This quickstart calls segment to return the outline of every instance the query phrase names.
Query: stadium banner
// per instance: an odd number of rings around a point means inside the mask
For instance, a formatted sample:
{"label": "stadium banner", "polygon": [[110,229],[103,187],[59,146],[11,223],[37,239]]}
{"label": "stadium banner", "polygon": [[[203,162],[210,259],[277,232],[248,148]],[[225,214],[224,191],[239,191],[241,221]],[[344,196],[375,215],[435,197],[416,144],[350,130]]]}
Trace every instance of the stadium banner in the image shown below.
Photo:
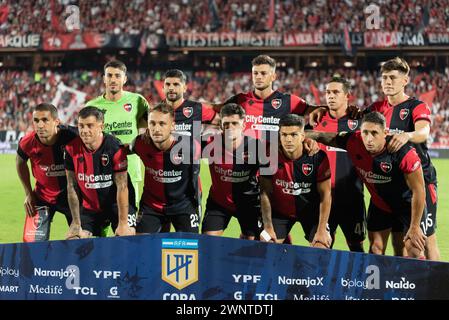
{"label": "stadium banner", "polygon": [[324,44],[324,33],[320,31],[314,32],[287,32],[283,34],[283,45],[287,47],[306,46],[318,46]]}
{"label": "stadium banner", "polygon": [[15,154],[17,150],[18,144],[18,140],[26,134],[17,130],[0,130],[0,154]]}
{"label": "stadium banner", "polygon": [[370,31],[372,32],[364,32],[364,46],[367,48],[386,48],[390,47],[411,46],[423,46],[427,45],[426,36],[422,33],[414,33],[408,32],[406,33],[400,32]]}
{"label": "stadium banner", "polygon": [[178,33],[180,34],[172,33],[166,35],[166,43],[168,47],[281,47],[283,44],[283,35],[280,33],[270,32],[266,33],[248,32],[233,32],[211,33],[192,33]]}
{"label": "stadium banner", "polygon": [[102,48],[133,48],[137,49],[140,43],[140,35],[133,35],[125,34],[117,35],[94,33],[95,32],[77,33],[66,33],[56,34],[44,33],[43,48],[44,51],[73,50],[80,50]]}
{"label": "stadium banner", "polygon": [[3,48],[41,48],[41,35],[37,34],[15,35],[4,34],[0,36],[0,49]]}
{"label": "stadium banner", "polygon": [[430,299],[449,299],[449,264],[445,263],[367,254],[261,242],[185,233],[168,233],[152,235],[28,243],[0,244],[0,299],[26,299],[30,300],[53,299],[101,300],[115,299],[162,300],[342,300],[376,299],[399,300]]}

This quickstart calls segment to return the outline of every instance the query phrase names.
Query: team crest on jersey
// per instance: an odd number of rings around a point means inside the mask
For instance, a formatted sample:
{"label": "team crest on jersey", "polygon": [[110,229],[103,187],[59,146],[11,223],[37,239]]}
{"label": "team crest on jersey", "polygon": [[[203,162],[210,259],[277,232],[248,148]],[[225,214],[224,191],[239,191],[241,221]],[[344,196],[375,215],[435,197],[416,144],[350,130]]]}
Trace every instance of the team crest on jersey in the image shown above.
{"label": "team crest on jersey", "polygon": [[103,166],[107,166],[109,163],[109,155],[107,154],[102,154],[101,157],[101,162]]}
{"label": "team crest on jersey", "polygon": [[130,103],[126,103],[128,104],[123,105],[124,110],[128,112],[130,112],[132,109],[132,104]]}
{"label": "team crest on jersey", "polygon": [[403,120],[407,117],[409,113],[409,109],[401,109],[399,115],[400,119]]}
{"label": "team crest on jersey", "polygon": [[282,103],[282,100],[280,99],[273,99],[271,102],[271,104],[274,109],[279,109],[277,108],[281,107]]}
{"label": "team crest on jersey", "polygon": [[302,164],[302,171],[304,175],[308,176],[312,173],[313,169],[313,165],[311,164]]}
{"label": "team crest on jersey", "polygon": [[349,119],[347,123],[349,129],[353,131],[354,130],[358,127],[358,120],[353,120]]}
{"label": "team crest on jersey", "polygon": [[178,165],[184,160],[184,158],[183,154],[173,154],[172,156],[172,160],[173,164]]}
{"label": "team crest on jersey", "polygon": [[184,107],[183,110],[183,114],[186,118],[190,118],[192,116],[193,112],[193,108],[191,107]]}
{"label": "team crest on jersey", "polygon": [[381,170],[386,173],[389,173],[391,171],[392,167],[391,163],[385,162],[381,162],[380,165]]}

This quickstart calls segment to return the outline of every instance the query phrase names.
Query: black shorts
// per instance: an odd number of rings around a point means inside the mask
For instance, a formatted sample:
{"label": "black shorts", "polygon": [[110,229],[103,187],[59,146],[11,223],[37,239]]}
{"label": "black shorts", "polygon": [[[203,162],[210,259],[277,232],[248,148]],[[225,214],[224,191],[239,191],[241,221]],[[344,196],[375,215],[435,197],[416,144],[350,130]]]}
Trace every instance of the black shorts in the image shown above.
{"label": "black shorts", "polygon": [[217,231],[226,229],[232,217],[236,217],[240,225],[242,234],[246,236],[258,236],[262,230],[260,207],[240,209],[235,212],[232,212],[221,206],[209,198],[207,202],[205,216],[202,223],[202,233],[209,231]]}
{"label": "black shorts", "polygon": [[[437,214],[437,199],[438,201],[437,192],[437,184],[426,184],[425,189],[426,187],[426,206],[427,212],[424,213],[421,222],[421,226],[426,236],[430,236],[434,234],[436,230],[437,226],[436,216]],[[392,232],[406,232],[408,228],[404,227],[403,223],[397,219],[393,224],[392,228]]]}
{"label": "black shorts", "polygon": [[136,232],[141,233],[159,233],[162,227],[168,223],[172,223],[177,232],[184,232],[199,233],[199,218],[198,209],[193,204],[186,209],[183,213],[167,215],[156,211],[145,204],[141,201],[139,212],[137,219],[137,223]]}
{"label": "black shorts", "polygon": [[[92,211],[82,208],[82,211],[80,215],[81,221],[81,226],[83,230],[86,230],[91,232],[93,236],[100,237],[104,228],[110,225],[114,232],[118,225],[118,208],[116,203],[113,206],[100,212],[96,212]],[[129,204],[128,221],[128,225],[131,227],[136,227],[137,212],[135,207]]]}
{"label": "black shorts", "polygon": [[334,234],[339,225],[347,241],[356,242],[362,242],[366,237],[366,211],[363,198],[351,203],[342,203],[332,202],[331,213],[330,211],[329,221],[330,233]]}
{"label": "black shorts", "polygon": [[296,222],[300,223],[304,232],[304,238],[310,243],[312,242],[318,226],[319,220],[319,213],[304,213],[301,217],[297,217],[294,219],[285,216],[275,212],[272,212],[272,221],[275,233],[278,239],[285,239]]}
{"label": "black shorts", "polygon": [[[408,210],[399,212],[397,211],[393,213],[387,212],[377,207],[371,202],[368,209],[367,226],[368,231],[375,232],[389,229],[393,230],[393,226],[397,227],[402,226],[401,230],[394,232],[402,232],[406,233],[410,226],[411,218],[411,210]],[[423,216],[427,214],[427,210],[425,207]],[[421,228],[425,234],[425,231],[421,223]]]}

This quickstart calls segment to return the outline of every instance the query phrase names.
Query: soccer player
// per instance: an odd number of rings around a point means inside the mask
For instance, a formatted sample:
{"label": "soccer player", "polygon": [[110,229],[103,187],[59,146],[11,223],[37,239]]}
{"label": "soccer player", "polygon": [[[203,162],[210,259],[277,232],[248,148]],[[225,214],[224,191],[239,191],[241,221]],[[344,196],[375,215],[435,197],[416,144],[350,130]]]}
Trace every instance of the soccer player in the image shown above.
{"label": "soccer player", "polygon": [[[170,69],[164,75],[164,83],[163,90],[166,97],[165,102],[174,109],[175,134],[183,136],[189,137],[193,146],[195,140],[201,144],[201,138],[202,124],[207,124],[216,127],[219,123],[219,117],[212,107],[202,103],[186,99],[184,99],[184,95],[187,91],[186,76],[181,70],[175,69]],[[201,217],[201,183],[198,170],[196,179],[198,186],[194,188],[198,190],[196,198],[199,214]],[[162,231],[169,232],[170,226],[168,225],[163,227]]]}
{"label": "soccer player", "polygon": [[103,133],[104,123],[104,116],[101,110],[94,107],[85,107],[78,113],[78,127],[80,136],[66,145],[65,162],[67,181],[68,200],[73,219],[67,234],[67,239],[71,239],[83,237],[82,230],[94,236],[101,236],[103,228],[110,223],[113,230],[117,236],[134,235],[135,231],[136,210],[134,201],[135,197],[133,187],[127,172],[128,163],[126,153],[119,140],[110,134]]}
{"label": "soccer player", "polygon": [[[273,168],[273,175],[261,174],[260,180],[261,190],[261,208],[265,232],[269,234],[272,240],[281,244],[295,223],[299,220],[304,231],[306,239],[312,247],[330,248],[332,241],[327,225],[331,207],[331,174],[326,153],[321,150],[313,156],[306,155],[303,148],[304,134],[304,120],[301,116],[290,114],[283,117],[279,123],[279,136],[280,142],[277,168]],[[261,239],[268,241],[261,232]]]}
{"label": "soccer player", "polygon": [[[330,229],[332,237],[335,238],[335,233],[338,226],[342,229],[348,246],[351,251],[363,252],[363,241],[365,238],[365,216],[366,212],[364,200],[363,184],[358,177],[354,167],[345,150],[321,145],[323,151],[325,151],[328,157],[331,169],[332,197],[332,204],[329,222]],[[325,132],[353,132],[359,129],[359,120],[350,119],[347,115],[348,102],[350,91],[350,84],[346,79],[339,77],[333,77],[326,86],[326,99],[329,110],[324,115],[314,130]]]}
{"label": "soccer player", "polygon": [[[51,221],[56,211],[61,212],[65,217],[69,226],[72,219],[67,200],[67,184],[64,167],[64,146],[78,135],[75,128],[61,126],[56,107],[47,103],[41,103],[35,107],[32,114],[33,118],[33,131],[22,138],[19,142],[16,159],[16,167],[19,178],[23,186],[25,193],[24,207],[27,215],[23,238],[25,242],[30,242],[49,239]],[[36,181],[35,188],[31,187],[28,159],[30,160],[32,173]],[[40,220],[36,227],[28,223],[36,218]]]}
{"label": "soccer player", "polygon": [[193,140],[193,147],[190,139],[182,139],[171,134],[175,127],[173,108],[165,102],[162,102],[149,109],[148,122],[148,129],[151,141],[147,142],[141,135],[136,138],[130,146],[130,150],[138,155],[142,160],[145,166],[145,172],[144,189],[141,200],[138,218],[137,233],[155,233],[160,232],[162,227],[171,222],[178,232],[189,232],[198,233],[199,227],[199,216],[197,210],[197,180],[199,168],[199,159],[200,147],[197,141]]}
{"label": "soccer player", "polygon": [[[282,117],[288,114],[293,113],[303,116],[318,107],[309,105],[300,97],[290,94],[283,93],[273,89],[273,84],[276,79],[276,60],[267,55],[259,55],[252,60],[252,79],[254,91],[243,93],[238,93],[227,100],[224,104],[231,103],[235,103],[242,106],[246,114],[245,119],[246,125],[244,134],[256,138],[261,138],[267,141],[278,139],[279,122]],[[318,147],[313,140],[305,139],[305,149],[310,155],[318,151]],[[286,238],[286,243],[291,243],[290,236]],[[220,109],[223,105],[215,105],[216,110]]]}
{"label": "soccer player", "polygon": [[244,239],[253,240],[260,234],[260,207],[259,186],[256,175],[259,168],[258,141],[248,136],[243,135],[244,127],[245,111],[240,105],[230,103],[225,105],[220,111],[220,126],[223,133],[210,136],[205,144],[203,153],[208,159],[212,183],[209,193],[205,215],[202,225],[202,233],[210,235],[220,236],[227,227],[232,216],[238,219]]}
{"label": "soccer player", "polygon": [[[437,209],[437,178],[436,171],[431,161],[428,151],[427,140],[430,133],[431,112],[429,107],[423,102],[415,98],[405,94],[405,88],[409,81],[409,76],[410,68],[405,60],[398,57],[387,61],[381,66],[381,86],[386,99],[372,104],[367,110],[380,112],[386,117],[386,124],[389,129],[389,133],[393,135],[388,145],[388,151],[395,152],[408,142],[412,143],[420,158],[424,175],[426,194],[427,215],[421,223],[427,237],[426,244],[426,257],[431,260],[440,260],[440,254],[435,233],[437,225],[436,217]],[[393,243],[395,250],[395,254],[402,255],[403,241],[403,228],[400,224],[393,227]]]}
{"label": "soccer player", "polygon": [[[278,125],[281,118],[285,115],[292,113],[298,114],[302,116],[316,108],[308,104],[300,97],[290,94],[283,93],[273,89],[273,83],[276,79],[276,60],[266,55],[260,55],[252,60],[252,79],[254,91],[246,93],[240,93],[228,99],[224,104],[231,103],[236,103],[242,106],[246,113],[245,119],[246,123],[245,134],[257,138],[262,138],[269,140],[274,137],[277,140]],[[216,109],[220,109],[221,105],[215,105]],[[275,135],[271,138],[270,132]]]}
{"label": "soccer player", "polygon": [[[87,102],[85,106],[93,106],[99,108],[104,114],[104,132],[114,135],[117,138],[124,144],[129,144],[139,133],[139,128],[147,128],[146,115],[149,105],[146,99],[142,95],[122,90],[127,81],[126,73],[127,69],[125,64],[117,59],[107,62],[104,66],[103,82],[105,86],[105,92],[101,95]],[[142,180],[142,172],[141,163],[136,155],[128,155],[128,171],[132,181],[137,198],[139,189],[139,184]]]}
{"label": "soccer player", "polygon": [[390,153],[387,149],[387,142],[391,139],[387,135],[386,122],[385,118],[380,112],[371,112],[363,117],[361,127],[361,131],[344,133],[326,133],[314,131],[307,132],[308,136],[330,146],[346,149],[355,167],[360,178],[368,189],[371,195],[371,202],[368,212],[367,225],[370,244],[370,253],[379,254],[385,254],[389,235],[394,224],[399,221],[408,229],[403,240],[409,257],[424,259],[424,250],[426,237],[420,225],[421,218],[426,211],[425,202],[425,194],[423,172],[420,159],[415,149],[409,144],[405,144],[396,153]]}

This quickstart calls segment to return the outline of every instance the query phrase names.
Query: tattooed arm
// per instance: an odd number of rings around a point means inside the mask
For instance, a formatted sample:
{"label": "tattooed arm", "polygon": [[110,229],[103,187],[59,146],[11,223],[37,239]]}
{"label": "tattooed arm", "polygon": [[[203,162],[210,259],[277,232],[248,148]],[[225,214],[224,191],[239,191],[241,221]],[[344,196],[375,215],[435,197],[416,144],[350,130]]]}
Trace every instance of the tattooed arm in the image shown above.
{"label": "tattooed arm", "polygon": [[311,130],[305,130],[306,139],[307,138],[309,138],[326,145],[334,147],[337,147],[337,143],[336,139],[338,135],[338,133],[323,132]]}
{"label": "tattooed arm", "polygon": [[128,186],[128,180],[127,171],[123,171],[119,172],[116,172],[112,175],[117,188],[117,195],[118,217],[118,225],[114,233],[118,236],[135,235],[135,229],[128,226],[129,201]]}
{"label": "tattooed arm", "polygon": [[[260,179],[260,192],[261,210],[264,227],[264,231],[268,233],[274,243],[277,241],[276,233],[275,233],[272,221],[272,210],[271,205],[270,198],[272,191],[272,182],[270,178],[261,176]],[[266,241],[262,236],[260,241]]]}
{"label": "tattooed arm", "polygon": [[66,235],[66,239],[75,239],[87,237],[87,235],[82,232],[80,214],[80,201],[78,195],[77,188],[77,183],[74,171],[66,170],[67,184],[67,188],[68,202],[70,209],[72,217],[72,222],[69,229],[68,233]]}

